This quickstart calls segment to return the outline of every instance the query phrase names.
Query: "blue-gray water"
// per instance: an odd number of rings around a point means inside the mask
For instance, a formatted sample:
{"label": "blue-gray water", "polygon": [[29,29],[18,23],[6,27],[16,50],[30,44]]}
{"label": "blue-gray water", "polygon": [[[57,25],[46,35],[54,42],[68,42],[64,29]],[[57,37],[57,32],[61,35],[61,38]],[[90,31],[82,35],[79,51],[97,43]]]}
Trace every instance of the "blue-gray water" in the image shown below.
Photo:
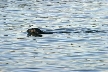
{"label": "blue-gray water", "polygon": [[[108,72],[108,0],[0,0],[0,72],[74,72],[72,71],[81,72]],[[64,31],[64,30],[72,32],[72,33],[60,33],[48,34],[44,34],[43,37],[27,37],[26,29],[37,27],[44,30],[53,31]],[[88,33],[82,32],[87,30],[87,29],[100,31],[101,32]],[[77,33],[73,33],[73,30],[74,31],[80,31]]]}

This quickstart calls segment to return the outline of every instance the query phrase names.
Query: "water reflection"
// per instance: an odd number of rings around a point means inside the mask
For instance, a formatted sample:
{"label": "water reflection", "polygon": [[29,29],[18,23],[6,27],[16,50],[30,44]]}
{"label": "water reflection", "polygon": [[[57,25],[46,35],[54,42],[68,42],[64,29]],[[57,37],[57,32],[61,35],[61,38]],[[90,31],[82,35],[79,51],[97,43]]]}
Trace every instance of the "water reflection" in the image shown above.
{"label": "water reflection", "polygon": [[[58,72],[66,72],[79,71],[84,72],[82,71],[95,72],[102,71],[107,72],[108,68],[108,63],[107,59],[108,55],[107,50],[108,52],[108,40],[107,42],[108,37],[107,20],[107,1],[105,0],[104,1],[100,0],[96,1],[92,0],[87,1],[83,0],[80,1],[74,0],[71,1],[67,0],[19,0],[0,0],[0,71],[5,72],[9,71],[16,72],[37,72],[51,72],[49,71]],[[41,37],[27,37],[27,33],[26,31],[31,28],[38,28],[46,32],[55,32],[52,34],[45,34]],[[60,33],[62,32],[70,32],[68,33]]]}

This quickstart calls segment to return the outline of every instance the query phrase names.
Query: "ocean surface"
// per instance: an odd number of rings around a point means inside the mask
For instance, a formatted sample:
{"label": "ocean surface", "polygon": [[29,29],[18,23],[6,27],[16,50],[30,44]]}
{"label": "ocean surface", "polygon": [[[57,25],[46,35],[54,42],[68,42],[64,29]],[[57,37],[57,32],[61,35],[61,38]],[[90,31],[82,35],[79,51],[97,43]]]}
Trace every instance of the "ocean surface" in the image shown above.
{"label": "ocean surface", "polygon": [[[108,72],[108,0],[0,0],[0,72]],[[48,31],[59,32],[57,33],[51,34],[45,34],[44,33],[42,37],[32,37],[34,36],[27,37],[27,29],[31,29],[29,28],[40,28],[41,30]],[[60,31],[71,32],[69,33],[59,33]]]}

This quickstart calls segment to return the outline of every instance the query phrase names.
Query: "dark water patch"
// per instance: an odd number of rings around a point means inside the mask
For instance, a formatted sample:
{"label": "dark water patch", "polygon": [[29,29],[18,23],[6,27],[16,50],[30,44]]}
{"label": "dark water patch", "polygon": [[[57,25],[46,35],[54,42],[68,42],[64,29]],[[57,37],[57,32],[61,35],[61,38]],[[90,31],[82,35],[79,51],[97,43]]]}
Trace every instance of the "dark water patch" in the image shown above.
{"label": "dark water patch", "polygon": [[32,68],[21,68],[24,69],[42,69],[40,68],[34,68],[30,67]]}
{"label": "dark water patch", "polygon": [[12,71],[19,72],[19,71],[22,72],[38,72],[43,68],[37,68],[39,67],[35,68],[19,68],[15,70]]}
{"label": "dark water patch", "polygon": [[73,70],[71,71],[80,72],[99,72],[99,70]]}
{"label": "dark water patch", "polygon": [[8,12],[18,12],[22,10],[20,10],[5,10]]}
{"label": "dark water patch", "polygon": [[87,28],[59,28],[61,29],[57,29],[53,30],[56,31],[57,30],[59,34],[59,31],[62,31],[60,32],[64,31],[71,32],[69,33],[74,32],[72,33],[76,32],[83,33],[81,32],[86,33],[99,33],[97,32],[102,33],[107,33],[105,32],[106,30],[93,29]]}
{"label": "dark water patch", "polygon": [[5,35],[3,36],[7,36],[9,35]]}
{"label": "dark water patch", "polygon": [[16,38],[19,39],[26,39],[24,38]]}
{"label": "dark water patch", "polygon": [[3,5],[0,3],[0,8],[4,8],[8,7],[7,4]]}

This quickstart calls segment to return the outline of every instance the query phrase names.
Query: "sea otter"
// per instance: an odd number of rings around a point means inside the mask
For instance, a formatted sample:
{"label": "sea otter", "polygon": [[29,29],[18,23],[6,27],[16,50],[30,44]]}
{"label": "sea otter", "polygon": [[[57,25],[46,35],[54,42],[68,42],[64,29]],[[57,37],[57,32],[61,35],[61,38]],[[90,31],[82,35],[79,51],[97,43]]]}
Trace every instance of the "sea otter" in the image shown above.
{"label": "sea otter", "polygon": [[28,29],[27,31],[28,35],[27,33],[28,38],[29,36],[42,37],[42,34],[47,34],[60,33],[71,33],[66,31],[56,32],[51,32],[43,31],[38,28],[30,28],[32,29]]}
{"label": "sea otter", "polygon": [[[29,36],[42,37],[42,34],[47,34],[60,33],[72,33],[68,31],[53,32],[51,32],[43,31],[38,28],[30,28],[32,29],[28,29],[27,31],[28,35],[27,33],[28,38]],[[105,34],[105,31],[94,30],[88,29],[82,30],[80,31],[76,29],[76,30],[73,31],[73,33],[81,33],[79,32],[88,33],[93,33],[104,32]]]}
{"label": "sea otter", "polygon": [[38,28],[30,28],[32,29],[28,29],[27,32],[28,33],[27,36],[33,36],[38,37],[42,37],[41,33],[42,34],[53,34],[53,32],[45,32],[41,30]]}

